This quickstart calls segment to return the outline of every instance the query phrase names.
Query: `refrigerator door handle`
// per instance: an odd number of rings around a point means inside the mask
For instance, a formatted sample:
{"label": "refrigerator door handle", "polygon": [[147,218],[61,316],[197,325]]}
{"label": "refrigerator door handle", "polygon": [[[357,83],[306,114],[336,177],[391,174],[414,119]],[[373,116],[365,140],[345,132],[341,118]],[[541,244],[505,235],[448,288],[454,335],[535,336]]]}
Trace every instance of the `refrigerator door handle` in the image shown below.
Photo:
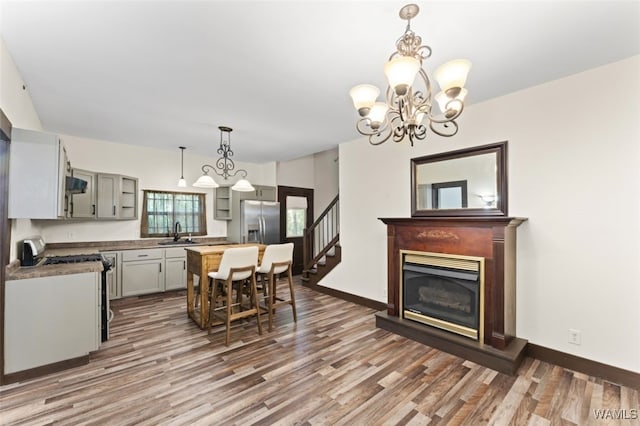
{"label": "refrigerator door handle", "polygon": [[258,216],[257,220],[258,220],[259,229],[258,238],[258,242],[262,244],[263,242],[263,234],[264,230],[263,227],[262,216]]}
{"label": "refrigerator door handle", "polygon": [[262,223],[262,228],[261,243],[264,244],[265,244],[266,238],[266,222],[264,216],[261,216],[260,219]]}

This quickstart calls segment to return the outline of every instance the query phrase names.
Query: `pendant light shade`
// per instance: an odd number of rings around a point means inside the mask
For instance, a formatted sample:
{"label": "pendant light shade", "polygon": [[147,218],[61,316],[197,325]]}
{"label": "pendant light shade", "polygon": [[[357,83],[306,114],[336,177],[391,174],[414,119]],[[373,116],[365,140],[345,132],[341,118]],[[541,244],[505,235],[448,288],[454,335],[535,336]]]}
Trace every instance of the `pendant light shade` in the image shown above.
{"label": "pendant light shade", "polygon": [[201,176],[198,179],[193,185],[194,187],[205,188],[218,188],[219,186],[212,177],[206,174],[206,173]]}
{"label": "pendant light shade", "polygon": [[255,189],[250,183],[247,179],[241,178],[237,183],[233,185],[231,189],[237,191],[244,192],[248,192],[255,191]]}

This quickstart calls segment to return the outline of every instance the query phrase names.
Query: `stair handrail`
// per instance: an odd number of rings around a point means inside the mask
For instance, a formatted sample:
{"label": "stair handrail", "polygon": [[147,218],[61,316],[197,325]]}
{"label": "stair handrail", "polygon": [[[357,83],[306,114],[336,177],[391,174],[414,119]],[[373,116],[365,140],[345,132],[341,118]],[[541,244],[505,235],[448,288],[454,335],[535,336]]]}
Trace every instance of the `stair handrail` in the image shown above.
{"label": "stair handrail", "polygon": [[339,214],[336,213],[335,217],[338,223],[334,226],[337,231],[325,246],[314,255],[313,252],[314,234],[316,230],[320,225],[325,223],[325,220],[329,213],[334,211],[334,208],[339,209],[339,193],[329,204],[327,207],[309,227],[304,229],[303,236],[303,257],[304,263],[303,267],[305,271],[310,270],[332,247],[336,245],[339,240]]}

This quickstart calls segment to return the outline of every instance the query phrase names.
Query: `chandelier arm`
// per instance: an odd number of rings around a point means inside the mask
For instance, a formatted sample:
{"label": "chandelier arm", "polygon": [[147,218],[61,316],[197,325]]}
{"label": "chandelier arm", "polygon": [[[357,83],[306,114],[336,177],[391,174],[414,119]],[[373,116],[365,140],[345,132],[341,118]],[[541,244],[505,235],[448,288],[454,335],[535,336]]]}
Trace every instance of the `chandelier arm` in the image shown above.
{"label": "chandelier arm", "polygon": [[[440,136],[446,137],[450,137],[455,135],[458,131],[458,126],[456,122],[455,121],[451,121],[449,122],[431,122],[429,125],[430,129],[436,134]],[[452,126],[452,131],[448,131],[446,132],[437,130],[434,126],[435,125],[440,124],[442,124],[443,128],[447,129]]]}
{"label": "chandelier arm", "polygon": [[391,137],[392,133],[391,128],[388,126],[383,127],[378,133],[370,135],[369,138],[369,143],[372,145],[377,146],[375,145],[380,145],[385,142]]}
{"label": "chandelier arm", "polygon": [[[456,102],[460,105],[460,109],[453,115],[449,117],[446,117],[442,119],[438,119],[435,117],[431,115],[430,114],[429,119],[432,123],[443,124],[447,123],[452,122],[456,119],[462,114],[464,107],[464,102]],[[455,99],[450,101],[446,104],[448,105],[452,102],[456,101]]]}

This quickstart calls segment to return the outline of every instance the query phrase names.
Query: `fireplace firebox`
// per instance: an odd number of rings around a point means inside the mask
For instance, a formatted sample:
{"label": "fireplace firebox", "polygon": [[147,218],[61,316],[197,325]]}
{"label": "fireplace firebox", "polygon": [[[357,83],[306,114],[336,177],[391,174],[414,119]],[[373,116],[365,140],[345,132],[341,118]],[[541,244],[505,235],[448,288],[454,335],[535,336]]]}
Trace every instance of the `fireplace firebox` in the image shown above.
{"label": "fireplace firebox", "polygon": [[402,263],[401,296],[402,306],[401,311],[404,318],[439,328],[477,340],[481,339],[482,328],[480,324],[482,317],[482,296],[484,259],[465,256],[452,256],[435,253],[401,251]]}

